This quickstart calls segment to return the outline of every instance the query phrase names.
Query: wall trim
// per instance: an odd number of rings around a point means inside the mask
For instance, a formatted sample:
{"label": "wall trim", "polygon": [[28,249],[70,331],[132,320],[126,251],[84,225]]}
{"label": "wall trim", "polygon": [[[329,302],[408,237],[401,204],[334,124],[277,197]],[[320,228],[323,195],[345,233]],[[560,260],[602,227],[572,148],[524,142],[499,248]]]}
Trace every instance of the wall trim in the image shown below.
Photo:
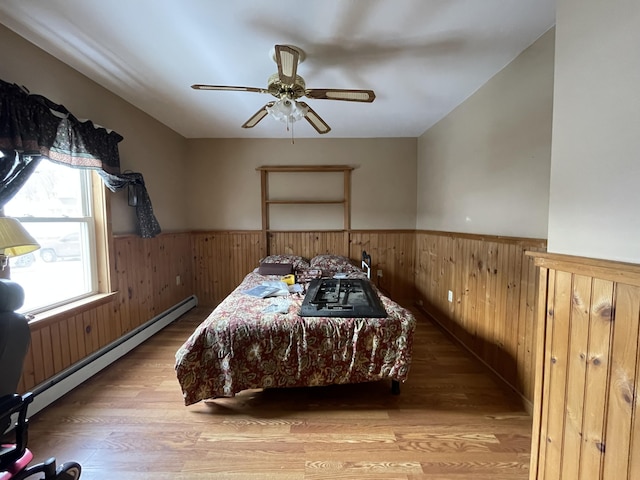
{"label": "wall trim", "polygon": [[462,238],[490,242],[494,242],[516,244],[520,244],[533,247],[543,248],[547,248],[547,239],[542,238],[520,237],[503,236],[499,235],[480,234],[456,232],[425,230],[414,230],[417,235],[422,234],[444,236],[455,238]]}
{"label": "wall trim", "polygon": [[547,269],[564,271],[571,273],[595,277],[610,281],[623,283],[629,285],[640,286],[640,264],[627,263],[612,260],[608,260],[551,253],[535,252],[526,252],[526,255],[534,257],[536,266]]}

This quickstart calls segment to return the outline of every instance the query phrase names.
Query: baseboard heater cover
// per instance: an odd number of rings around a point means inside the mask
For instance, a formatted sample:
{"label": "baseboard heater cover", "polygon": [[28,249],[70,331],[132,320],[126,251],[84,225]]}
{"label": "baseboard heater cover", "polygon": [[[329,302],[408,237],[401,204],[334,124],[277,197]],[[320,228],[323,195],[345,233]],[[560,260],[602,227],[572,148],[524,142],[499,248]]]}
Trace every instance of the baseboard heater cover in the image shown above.
{"label": "baseboard heater cover", "polygon": [[126,335],[118,339],[54,376],[32,389],[34,396],[34,401],[29,407],[29,416],[34,415],[72,390],[129,352],[176,320],[185,313],[198,305],[197,296],[192,295],[133,330]]}

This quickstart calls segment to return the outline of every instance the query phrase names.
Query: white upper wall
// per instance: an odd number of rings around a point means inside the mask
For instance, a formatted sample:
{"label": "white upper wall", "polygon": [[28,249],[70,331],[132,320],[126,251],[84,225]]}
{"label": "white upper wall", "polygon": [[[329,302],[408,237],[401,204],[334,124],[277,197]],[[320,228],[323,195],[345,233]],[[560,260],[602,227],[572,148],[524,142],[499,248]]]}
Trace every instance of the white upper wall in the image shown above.
{"label": "white upper wall", "polygon": [[553,92],[554,29],[544,35],[449,115],[422,135],[418,142],[418,199],[416,228],[423,230],[431,230],[538,238],[547,238],[549,181]]}
{"label": "white upper wall", "polygon": [[558,0],[555,81],[555,102],[553,118],[553,140],[550,194],[548,252],[640,263],[640,65],[638,49],[640,42],[640,3],[636,0]]}

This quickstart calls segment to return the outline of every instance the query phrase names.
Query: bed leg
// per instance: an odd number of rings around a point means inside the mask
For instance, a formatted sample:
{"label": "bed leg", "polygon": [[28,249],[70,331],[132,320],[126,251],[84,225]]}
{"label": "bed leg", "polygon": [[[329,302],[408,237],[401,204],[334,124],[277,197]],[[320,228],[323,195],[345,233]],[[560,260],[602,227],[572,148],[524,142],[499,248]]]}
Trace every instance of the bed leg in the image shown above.
{"label": "bed leg", "polygon": [[394,395],[399,395],[400,393],[400,385],[399,381],[395,380],[392,380],[391,387],[391,393]]}

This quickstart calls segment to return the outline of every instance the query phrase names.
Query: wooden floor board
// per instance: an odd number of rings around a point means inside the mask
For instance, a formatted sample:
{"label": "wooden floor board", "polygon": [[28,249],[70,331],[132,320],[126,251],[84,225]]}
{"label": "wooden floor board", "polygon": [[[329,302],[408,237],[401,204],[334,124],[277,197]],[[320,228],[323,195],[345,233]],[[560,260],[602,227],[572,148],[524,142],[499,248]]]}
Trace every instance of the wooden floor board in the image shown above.
{"label": "wooden floor board", "polygon": [[235,398],[210,400],[185,408],[173,368],[175,351],[209,312],[198,307],[31,419],[29,444],[38,462],[54,455],[59,462],[74,460],[83,464],[82,480],[119,479],[223,479],[233,480],[274,479],[290,480],[343,479],[412,480],[430,479],[523,480],[528,478],[531,432],[531,420],[516,396],[422,315],[415,313],[419,320],[414,345],[414,357],[408,381],[402,385],[400,396],[392,396],[388,382],[324,387],[241,391]]}

